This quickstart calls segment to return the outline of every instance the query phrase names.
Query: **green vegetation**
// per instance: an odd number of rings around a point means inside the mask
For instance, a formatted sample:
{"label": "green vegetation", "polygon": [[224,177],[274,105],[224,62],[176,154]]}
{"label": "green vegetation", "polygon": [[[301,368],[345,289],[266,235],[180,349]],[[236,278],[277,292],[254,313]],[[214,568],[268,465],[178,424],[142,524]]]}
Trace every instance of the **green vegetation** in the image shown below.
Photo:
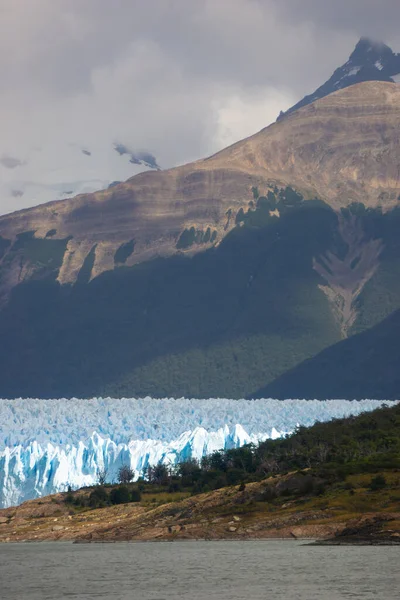
{"label": "green vegetation", "polygon": [[11,243],[10,240],[4,238],[0,236],[0,260],[4,255],[4,254],[9,247]]}
{"label": "green vegetation", "polygon": [[[328,498],[335,503],[335,498],[359,510],[368,510],[378,499],[374,495],[362,499],[352,498],[357,490],[361,488],[372,493],[387,490],[390,496],[400,503],[400,405],[384,407],[375,411],[344,419],[337,419],[327,423],[317,423],[310,428],[301,427],[291,436],[276,440],[268,440],[258,445],[248,445],[241,448],[215,452],[203,458],[200,463],[193,459],[181,463],[171,470],[161,463],[150,468],[143,474],[145,478],[133,484],[98,486],[89,494],[67,494],[66,501],[75,505],[94,507],[120,503],[141,501],[146,504],[161,504],[181,499],[191,494],[201,493],[232,485],[239,486],[238,491],[243,493],[243,512],[250,512],[246,483],[268,480],[268,484],[250,502],[255,510],[259,510],[259,503],[270,503],[282,497]],[[241,512],[240,506],[235,506],[235,513]]]}
{"label": "green vegetation", "polygon": [[55,273],[61,266],[68,242],[71,238],[58,239],[40,238],[34,238],[34,231],[28,231],[17,235],[17,239],[10,250],[9,254],[6,258],[10,260],[17,254],[22,256],[23,260],[37,267],[39,272],[48,273]]}
{"label": "green vegetation", "polygon": [[400,357],[399,335],[400,329],[400,309],[373,328],[351,337],[326,349],[311,359],[300,364],[257,392],[254,397],[267,397],[284,398],[297,397],[313,399],[339,398],[360,399],[365,398],[398,399],[400,394],[400,375],[399,371]]}
{"label": "green vegetation", "polygon": [[76,284],[85,284],[89,283],[91,276],[95,260],[95,255],[97,244],[95,244],[90,251],[86,257],[80,270],[77,277]]}
{"label": "green vegetation", "polygon": [[103,508],[108,506],[133,502],[140,502],[142,497],[141,492],[137,485],[133,485],[129,486],[121,484],[116,486],[105,486],[99,485],[94,488],[89,494],[85,493],[78,493],[76,494],[69,491],[65,497],[65,502],[73,507],[80,509],[85,508]]}
{"label": "green vegetation", "polygon": [[259,192],[258,187],[253,186],[251,190],[253,195],[253,199],[256,201],[257,200],[259,196]]}
{"label": "green vegetation", "polygon": [[[334,420],[327,423],[318,423],[309,428],[300,427],[294,435],[278,440],[268,440],[256,446],[248,445],[241,448],[215,452],[211,455],[203,458],[200,465],[193,460],[178,466],[177,474],[183,487],[193,487],[193,491],[202,491],[206,488],[213,489],[229,485],[241,484],[291,472],[297,472],[301,476],[294,485],[299,493],[322,493],[324,485],[345,481],[348,476],[363,473],[378,473],[370,481],[369,488],[374,491],[385,488],[387,483],[380,471],[400,468],[400,406],[387,407],[355,417]],[[290,490],[286,490],[287,495],[291,494]]]}
{"label": "green vegetation", "polygon": [[135,243],[133,239],[123,244],[119,247],[115,253],[114,258],[114,263],[117,264],[125,264],[127,259],[132,255],[134,251]]}
{"label": "green vegetation", "polygon": [[[386,213],[354,203],[339,217],[355,223],[365,240],[380,240],[379,266],[356,300],[357,317],[350,331],[352,338],[340,343],[341,332],[325,294],[318,287],[326,283],[313,268],[315,259],[330,269],[325,257],[329,251],[340,259],[346,256],[349,248],[340,233],[338,216],[320,200],[305,200],[291,187],[260,192],[253,190],[254,205],[230,216],[239,224],[216,246],[189,258],[184,253],[105,273],[90,281],[95,258],[95,245],[88,254],[74,286],[59,286],[55,280],[68,240],[36,239],[33,232],[22,233],[11,248],[7,240],[0,241],[5,261],[25,259],[36,268],[33,279],[14,288],[10,301],[0,313],[2,375],[0,389],[2,396],[36,396],[49,397],[106,395],[125,396],[257,397],[261,396],[322,398],[331,397],[359,398],[363,397],[394,398],[400,394],[398,335],[400,319],[400,277],[399,209]],[[217,232],[210,227],[205,230],[187,229],[178,240],[182,245],[215,243]],[[114,258],[120,265],[132,248],[133,241],[119,247]],[[355,254],[350,268],[356,269],[360,258]]]}
{"label": "green vegetation", "polygon": [[217,234],[216,230],[211,231],[210,227],[207,228],[205,232],[196,228],[192,226],[190,229],[185,229],[181,234],[176,244],[176,249],[186,249],[190,248],[194,244],[203,244],[212,243],[216,240]]}
{"label": "green vegetation", "polygon": [[383,489],[387,486],[387,482],[385,476],[380,474],[381,475],[377,475],[371,479],[371,481],[369,487],[371,491],[377,491]]}
{"label": "green vegetation", "polygon": [[323,203],[303,202],[297,207],[288,209],[278,218],[269,218],[266,225],[235,227],[217,246],[190,258],[179,255],[105,273],[87,283],[91,274],[95,249],[91,250],[80,272],[77,286],[60,286],[55,282],[28,282],[14,288],[10,302],[0,313],[0,334],[3,342],[0,357],[2,365],[1,394],[7,397],[23,396],[58,397],[68,396],[89,397],[93,395],[134,396],[250,397],[259,389],[293,367],[340,339],[340,333],[325,297],[318,287],[322,280],[312,267],[314,256],[322,254],[336,245],[337,215]]}
{"label": "green vegetation", "polygon": [[[235,220],[236,224],[244,224],[250,227],[263,227],[268,225],[271,220],[279,216],[285,215],[293,209],[297,209],[303,206],[309,208],[317,206],[331,210],[323,202],[316,200],[308,201],[305,205],[303,196],[290,187],[286,187],[279,190],[275,187],[274,191],[269,190],[266,195],[259,195],[258,188],[253,188],[253,195],[256,205],[253,201],[249,205],[249,209],[245,212],[243,208],[240,208],[236,215]],[[254,189],[258,190],[255,194]]]}

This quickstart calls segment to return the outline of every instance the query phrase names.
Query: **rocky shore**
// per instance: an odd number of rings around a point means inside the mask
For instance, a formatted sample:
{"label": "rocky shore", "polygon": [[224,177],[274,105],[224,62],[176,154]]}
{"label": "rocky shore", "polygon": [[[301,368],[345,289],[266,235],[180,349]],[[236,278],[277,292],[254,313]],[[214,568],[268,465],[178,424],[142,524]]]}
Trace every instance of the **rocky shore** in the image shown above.
{"label": "rocky shore", "polygon": [[[123,504],[94,509],[88,508],[80,509],[66,502],[66,494],[59,494],[26,502],[19,506],[0,510],[0,542],[47,541],[107,542],[126,541],[165,541],[199,539],[207,540],[264,539],[302,539],[325,545],[362,544],[400,544],[400,513],[397,500],[384,502],[385,508],[376,511],[377,496],[361,488],[356,494],[353,490],[320,497],[301,496],[293,497],[286,495],[295,487],[298,474],[288,475],[248,484],[243,491],[238,486],[225,488],[202,494],[189,496],[172,502],[164,497],[158,501],[143,494],[141,502]],[[272,487],[282,490],[282,496],[270,499],[270,495]],[[74,492],[81,495],[90,494],[91,488]]]}

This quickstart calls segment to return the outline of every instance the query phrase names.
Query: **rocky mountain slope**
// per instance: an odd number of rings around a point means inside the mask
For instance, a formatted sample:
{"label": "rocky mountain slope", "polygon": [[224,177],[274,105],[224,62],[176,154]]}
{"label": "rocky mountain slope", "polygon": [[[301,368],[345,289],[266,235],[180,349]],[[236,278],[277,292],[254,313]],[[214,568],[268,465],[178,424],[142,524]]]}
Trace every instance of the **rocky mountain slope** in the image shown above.
{"label": "rocky mountain slope", "polygon": [[294,112],[281,121],[211,157],[172,170],[143,173],[108,190],[44,205],[0,218],[1,368],[0,394],[4,396],[133,396],[250,397],[296,366],[344,338],[372,327],[400,308],[399,271],[400,249],[398,239],[400,183],[400,85],[383,82],[366,82],[343,89]]}
{"label": "rocky mountain slope", "polygon": [[386,45],[380,42],[376,42],[363,36],[360,40],[346,63],[337,69],[329,79],[313,93],[304,97],[304,98],[284,113],[281,113],[278,120],[290,114],[298,109],[341,89],[366,81],[377,81],[396,82],[400,81],[400,54],[396,54]]}
{"label": "rocky mountain slope", "polygon": [[[235,225],[235,217],[240,209],[247,210],[253,200],[252,187],[258,188],[261,196],[274,186],[283,187],[290,185],[307,198],[318,197],[336,209],[354,202],[362,202],[369,207],[383,206],[384,211],[397,205],[400,188],[398,159],[400,142],[397,134],[400,123],[400,89],[397,85],[374,82],[348,88],[304,108],[282,122],[273,125],[209,158],[166,171],[144,172],[108,190],[55,202],[3,216],[0,220],[0,235],[2,239],[1,288],[4,295],[19,282],[39,276],[41,272],[56,269],[59,283],[75,283],[86,260],[90,265],[89,279],[123,264],[131,265],[159,256],[169,256],[187,248],[182,235],[194,227],[194,239],[189,239],[192,251],[200,251],[221,241]],[[21,252],[23,243],[30,236],[34,247],[27,252]]]}

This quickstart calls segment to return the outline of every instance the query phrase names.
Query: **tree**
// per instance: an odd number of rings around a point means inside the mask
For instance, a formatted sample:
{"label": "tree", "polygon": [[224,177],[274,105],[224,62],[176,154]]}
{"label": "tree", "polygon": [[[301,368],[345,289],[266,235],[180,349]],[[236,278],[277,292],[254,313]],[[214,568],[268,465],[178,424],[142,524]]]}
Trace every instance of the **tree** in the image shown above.
{"label": "tree", "polygon": [[177,475],[182,479],[184,487],[193,485],[201,476],[201,471],[199,463],[196,459],[192,458],[178,464]]}
{"label": "tree", "polygon": [[118,472],[118,476],[117,478],[119,483],[124,484],[130,483],[134,478],[135,474],[134,470],[129,467],[131,466],[127,465],[122,465],[119,470]]}
{"label": "tree", "polygon": [[369,488],[372,491],[378,491],[386,487],[387,483],[386,478],[382,475],[376,475],[376,476],[372,478],[370,483]]}
{"label": "tree", "polygon": [[105,467],[103,468],[98,468],[97,471],[97,481],[98,485],[103,486],[106,482],[107,477],[108,473],[108,471]]}
{"label": "tree", "polygon": [[227,470],[226,458],[226,454],[222,451],[215,451],[210,455],[210,459],[209,465],[210,463],[210,468],[219,471],[223,471],[223,472]]}
{"label": "tree", "polygon": [[168,482],[169,476],[169,472],[167,466],[161,462],[160,462],[155,465],[147,467],[147,477],[150,483],[160,484],[164,484]]}

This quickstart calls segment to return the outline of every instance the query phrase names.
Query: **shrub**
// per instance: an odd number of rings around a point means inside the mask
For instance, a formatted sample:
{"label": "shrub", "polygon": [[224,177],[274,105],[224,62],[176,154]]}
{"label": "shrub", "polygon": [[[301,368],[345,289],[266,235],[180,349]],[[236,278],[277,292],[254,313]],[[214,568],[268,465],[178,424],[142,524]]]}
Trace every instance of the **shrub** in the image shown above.
{"label": "shrub", "polygon": [[175,481],[171,482],[168,488],[168,492],[171,493],[178,492],[182,490],[182,486],[180,482],[178,481]]}
{"label": "shrub", "polygon": [[70,492],[69,491],[65,497],[64,502],[67,504],[72,504],[74,501],[74,497],[72,493]]}
{"label": "shrub", "polygon": [[106,491],[102,486],[97,486],[91,493],[89,497],[89,506],[93,507],[94,508],[101,506],[103,506],[107,503],[109,499],[108,495]]}
{"label": "shrub", "polygon": [[372,491],[377,491],[382,489],[386,487],[387,483],[386,478],[382,475],[376,475],[376,476],[372,478],[370,483],[369,488]]}
{"label": "shrub", "polygon": [[113,504],[120,504],[127,503],[131,501],[131,495],[128,488],[126,486],[122,485],[120,486],[115,488],[111,490],[109,498],[110,498],[110,502]]}
{"label": "shrub", "polygon": [[132,490],[131,495],[131,502],[140,502],[142,497],[141,493],[139,489],[136,488]]}

